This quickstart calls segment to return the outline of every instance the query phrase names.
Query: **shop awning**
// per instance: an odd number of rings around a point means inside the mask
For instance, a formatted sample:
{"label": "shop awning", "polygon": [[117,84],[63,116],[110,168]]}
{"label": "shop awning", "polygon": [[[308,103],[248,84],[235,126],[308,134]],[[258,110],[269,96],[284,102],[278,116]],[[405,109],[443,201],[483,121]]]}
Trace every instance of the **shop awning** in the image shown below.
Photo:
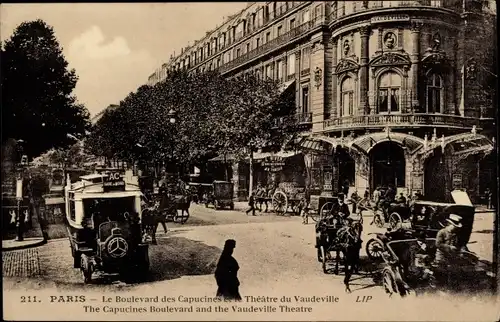
{"label": "shop awning", "polygon": [[352,141],[351,145],[364,152],[367,153],[376,145],[383,142],[390,141],[400,144],[403,147],[409,150],[411,154],[424,145],[424,140],[409,134],[394,132],[378,132],[364,135],[357,138]]}
{"label": "shop awning", "polygon": [[280,93],[284,93],[288,88],[292,87],[293,84],[295,84],[295,80],[291,80],[286,82],[285,82],[279,87],[279,91]]}
{"label": "shop awning", "polygon": [[[276,152],[256,152],[252,155],[254,160],[259,160],[264,159],[270,157],[277,157],[285,159],[291,157],[292,157],[300,153],[301,152],[295,151],[280,151]],[[226,162],[234,161],[236,157],[232,154],[226,154],[225,158],[224,155],[220,155],[216,157],[209,160],[209,162],[221,162],[228,161]],[[249,160],[249,156],[248,155],[245,159],[245,160]]]}
{"label": "shop awning", "polygon": [[321,135],[317,135],[315,136],[306,136],[300,139],[299,140],[299,145],[302,149],[307,150],[314,152],[321,153],[328,153],[338,144],[341,142],[333,138],[328,137]]}

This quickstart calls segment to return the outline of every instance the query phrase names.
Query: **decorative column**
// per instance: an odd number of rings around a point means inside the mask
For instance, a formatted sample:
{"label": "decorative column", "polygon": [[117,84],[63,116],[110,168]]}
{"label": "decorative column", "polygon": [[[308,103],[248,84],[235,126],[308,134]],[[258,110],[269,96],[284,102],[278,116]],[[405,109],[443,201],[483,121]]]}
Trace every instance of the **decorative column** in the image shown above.
{"label": "decorative column", "polygon": [[332,41],[333,50],[332,54],[332,104],[331,117],[336,118],[338,113],[337,112],[337,82],[338,80],[337,75],[335,71],[337,67],[338,53],[338,38],[333,38]]}
{"label": "decorative column", "polygon": [[420,108],[419,95],[419,77],[420,55],[420,32],[422,27],[422,23],[418,22],[413,22],[411,26],[411,34],[412,48],[412,52],[410,56],[412,67],[412,87],[411,85],[412,97],[411,102],[412,112],[418,111]]}
{"label": "decorative column", "polygon": [[361,115],[369,114],[368,92],[369,84],[368,86],[369,78],[368,73],[369,51],[369,38],[370,30],[368,26],[364,26],[359,29],[361,41],[361,46],[360,69],[360,80],[359,78],[360,86],[360,105],[358,108],[358,114]]}

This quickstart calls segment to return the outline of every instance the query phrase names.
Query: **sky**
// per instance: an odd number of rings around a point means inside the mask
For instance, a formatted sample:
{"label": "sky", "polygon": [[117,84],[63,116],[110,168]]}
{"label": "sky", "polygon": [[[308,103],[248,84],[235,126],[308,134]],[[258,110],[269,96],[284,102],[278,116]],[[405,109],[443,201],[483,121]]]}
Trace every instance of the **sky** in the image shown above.
{"label": "sky", "polygon": [[169,59],[171,54],[178,53],[184,47],[203,37],[206,32],[222,24],[224,17],[237,13],[246,6],[246,2],[235,2],[213,3],[141,3],[125,4],[121,3],[63,4],[1,4],[0,9],[0,36],[2,41],[9,38],[16,27],[22,22],[35,20],[40,18],[53,27],[70,69],[74,68],[79,78],[74,93],[80,103],[84,103],[92,117],[111,104],[117,104],[129,94],[147,82],[148,76]]}

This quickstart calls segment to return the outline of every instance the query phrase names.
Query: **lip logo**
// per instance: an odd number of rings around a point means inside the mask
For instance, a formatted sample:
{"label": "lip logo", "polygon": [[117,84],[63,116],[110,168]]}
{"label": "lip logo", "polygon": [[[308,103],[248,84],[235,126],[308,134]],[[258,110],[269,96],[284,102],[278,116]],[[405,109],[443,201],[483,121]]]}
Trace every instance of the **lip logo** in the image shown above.
{"label": "lip logo", "polygon": [[126,255],[128,250],[128,244],[124,238],[120,237],[114,237],[116,238],[111,239],[107,246],[108,253],[109,253],[111,257],[116,258],[120,258]]}

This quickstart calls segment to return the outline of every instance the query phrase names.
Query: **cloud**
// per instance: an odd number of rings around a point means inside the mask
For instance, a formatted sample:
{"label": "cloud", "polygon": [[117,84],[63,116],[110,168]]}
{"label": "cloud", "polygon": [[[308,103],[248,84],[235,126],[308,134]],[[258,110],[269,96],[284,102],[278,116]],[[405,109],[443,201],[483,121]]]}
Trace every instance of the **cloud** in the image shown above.
{"label": "cloud", "polygon": [[99,26],[93,26],[71,40],[65,50],[65,55],[69,63],[69,68],[75,68],[79,80],[75,89],[75,93],[79,101],[87,107],[93,116],[110,104],[117,104],[130,93],[145,83],[150,73],[156,67],[157,63],[148,51],[143,49],[135,50],[131,49],[125,37],[117,37],[108,41]]}
{"label": "cloud", "polygon": [[104,44],[105,38],[100,28],[96,26],[94,26],[71,41],[69,45],[69,54],[74,55],[78,53],[92,59],[107,59],[129,55],[131,51],[126,41],[123,37],[117,37],[111,42],[107,44]]}

